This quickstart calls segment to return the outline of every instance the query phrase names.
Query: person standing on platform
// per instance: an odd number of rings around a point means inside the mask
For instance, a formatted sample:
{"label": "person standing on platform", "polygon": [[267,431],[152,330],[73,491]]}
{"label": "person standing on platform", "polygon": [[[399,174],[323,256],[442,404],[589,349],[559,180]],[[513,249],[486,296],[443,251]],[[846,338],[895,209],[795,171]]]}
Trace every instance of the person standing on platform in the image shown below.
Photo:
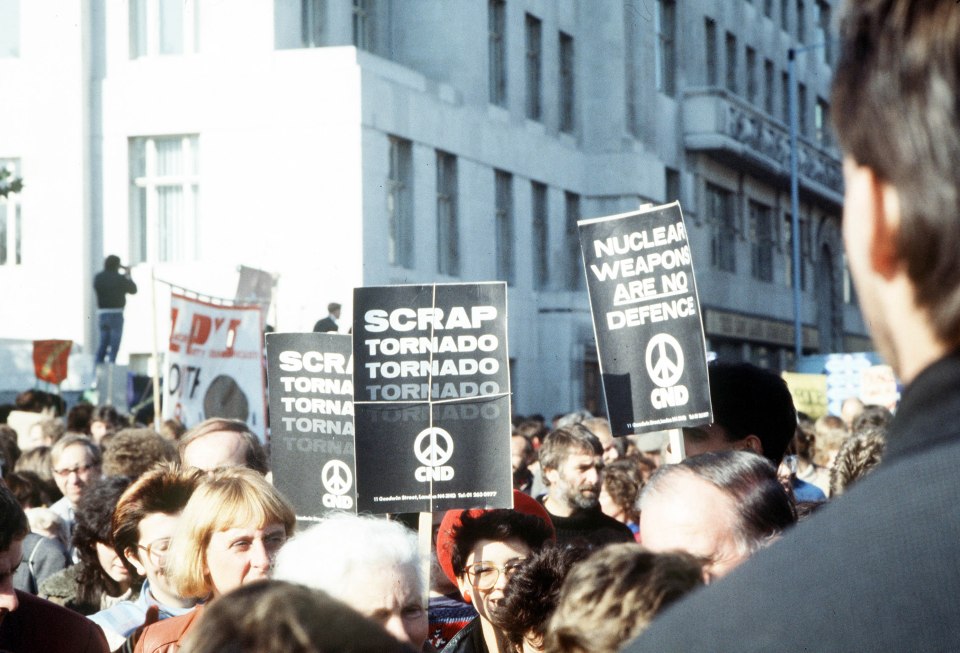
{"label": "person standing on platform", "polygon": [[95,276],[94,283],[98,309],[97,313],[100,337],[95,359],[95,365],[101,365],[109,358],[109,363],[115,363],[119,348],[123,330],[124,319],[123,314],[127,294],[137,294],[137,286],[130,276],[130,267],[122,266],[118,255],[108,255],[104,263],[104,269]]}

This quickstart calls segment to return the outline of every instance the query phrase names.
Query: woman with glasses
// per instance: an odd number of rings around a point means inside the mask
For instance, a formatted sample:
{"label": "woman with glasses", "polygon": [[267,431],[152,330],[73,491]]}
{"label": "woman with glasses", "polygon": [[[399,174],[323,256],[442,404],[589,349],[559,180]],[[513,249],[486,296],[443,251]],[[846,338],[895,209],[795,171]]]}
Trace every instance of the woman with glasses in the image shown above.
{"label": "woman with glasses", "polygon": [[105,633],[111,650],[117,650],[136,629],[143,625],[149,608],[157,605],[158,620],[189,613],[197,601],[193,598],[182,598],[173,587],[164,569],[171,540],[182,513],[200,478],[200,472],[182,471],[171,465],[162,465],[144,474],[125,491],[118,502],[112,518],[113,546],[129,573],[145,579],[138,599],[119,603],[90,617]]}
{"label": "woman with glasses", "polygon": [[504,597],[504,589],[512,573],[529,556],[556,536],[548,515],[541,505],[528,496],[514,491],[514,509],[449,511],[442,521],[437,540],[437,556],[444,573],[457,585],[464,600],[475,608],[478,616],[452,638],[443,649],[443,653],[509,653],[511,646],[494,619],[497,607]]}
{"label": "woman with glasses", "polygon": [[[184,508],[165,556],[165,571],[171,587],[179,597],[209,602],[238,587],[268,578],[277,551],[294,531],[295,516],[290,504],[258,473],[246,468],[233,467],[218,469],[203,477]],[[136,645],[135,651],[148,653],[177,651],[184,636],[202,618],[203,604],[187,614],[170,618],[148,626]]]}

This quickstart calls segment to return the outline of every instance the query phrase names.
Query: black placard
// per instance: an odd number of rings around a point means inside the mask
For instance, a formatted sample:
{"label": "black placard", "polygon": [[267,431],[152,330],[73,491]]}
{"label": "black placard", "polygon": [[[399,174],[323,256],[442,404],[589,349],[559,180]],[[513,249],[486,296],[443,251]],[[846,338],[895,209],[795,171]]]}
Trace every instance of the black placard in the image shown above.
{"label": "black placard", "polygon": [[428,512],[458,508],[512,508],[510,452],[510,411],[506,319],[506,288],[504,283],[477,283],[356,288],[354,292],[354,374],[356,398],[358,509],[373,512]]}
{"label": "black placard", "polygon": [[298,520],[315,520],[331,510],[356,511],[354,416],[351,336],[331,333],[275,333],[266,335],[271,437],[271,462],[274,484],[293,504]]}
{"label": "black placard", "polygon": [[690,249],[679,202],[639,211],[578,222],[608,415],[614,435],[635,434],[712,422],[703,328]]}

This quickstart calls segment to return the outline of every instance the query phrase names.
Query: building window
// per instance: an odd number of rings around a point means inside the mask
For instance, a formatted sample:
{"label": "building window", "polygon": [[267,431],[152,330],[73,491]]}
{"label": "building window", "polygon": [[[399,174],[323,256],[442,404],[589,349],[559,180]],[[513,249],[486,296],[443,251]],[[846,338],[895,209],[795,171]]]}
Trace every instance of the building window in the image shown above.
{"label": "building window", "polygon": [[515,281],[514,274],[514,255],[513,251],[514,237],[513,214],[513,201],[512,192],[513,178],[510,173],[497,170],[495,174],[495,226],[496,248],[496,278],[513,285]]}
{"label": "building window", "polygon": [[[808,221],[801,216],[799,228],[800,230],[801,261],[800,270],[800,289],[805,291],[807,287],[806,270],[806,262],[809,258],[811,245]],[[791,214],[787,213],[784,216],[784,231],[786,235],[784,239],[786,251],[786,272],[787,286],[793,288],[793,254],[792,221]]]}
{"label": "building window", "polygon": [[199,52],[199,13],[197,0],[129,0],[129,51],[131,59],[146,56],[187,54]]}
{"label": "building window", "polygon": [[358,48],[372,52],[374,50],[375,24],[375,4],[374,0],[352,0],[352,31],[353,45]]}
{"label": "building window", "polygon": [[387,182],[387,205],[389,229],[388,252],[388,259],[391,264],[409,268],[414,266],[413,184],[412,161],[412,143],[408,140],[392,136],[389,139],[389,170]]}
{"label": "building window", "polygon": [[788,72],[784,71],[781,75],[781,96],[782,118],[783,122],[787,125],[790,126],[790,89]]}
{"label": "building window", "polygon": [[581,290],[584,286],[584,276],[581,270],[581,255],[577,222],[580,218],[580,195],[570,192],[565,192],[565,211],[564,252],[567,263],[566,288],[570,290]]}
{"label": "building window", "polygon": [[505,0],[489,0],[488,7],[488,29],[489,101],[493,104],[500,106],[506,106],[507,98],[506,32],[506,15]]}
{"label": "building window", "polygon": [[754,48],[748,46],[746,49],[746,71],[747,93],[747,98],[750,103],[755,104],[757,99],[758,91],[756,52]]}
{"label": "building window", "polygon": [[763,0],[763,12],[766,17],[772,18],[773,10],[773,0]]}
{"label": "building window", "polygon": [[301,43],[303,47],[320,47],[323,43],[323,39],[326,4],[326,0],[301,0],[300,7]]}
{"label": "building window", "polygon": [[815,17],[814,15],[815,33],[815,43],[824,45],[818,49],[821,59],[824,63],[829,64],[832,62],[832,40],[830,36],[831,8],[830,4],[825,0],[817,0],[814,5]]}
{"label": "building window", "polygon": [[19,58],[20,50],[20,0],[0,0],[0,58]]}
{"label": "building window", "polygon": [[716,86],[718,82],[717,59],[717,43],[716,24],[714,20],[707,18],[705,20],[705,43],[706,77],[707,85],[712,86]]}
{"label": "building window", "polygon": [[805,136],[809,136],[809,128],[807,106],[807,90],[805,84],[801,83],[798,86],[797,104],[798,132]]}
{"label": "building window", "polygon": [[676,33],[676,8],[674,0],[658,0],[655,6],[654,25],[657,35],[655,54],[655,70],[657,90],[669,96],[673,96],[675,92],[675,81],[676,59],[675,51]]}
{"label": "building window", "polygon": [[21,201],[19,191],[20,183],[20,159],[0,159],[0,171],[4,171],[4,175],[0,179],[0,187],[6,191],[6,196],[0,195],[0,265],[20,265],[22,261],[22,222]]}
{"label": "building window", "polygon": [[727,31],[725,40],[726,78],[726,86],[727,90],[733,93],[738,93],[737,82],[737,41],[736,36]]}
{"label": "building window", "polygon": [[781,27],[782,31],[789,34],[790,33],[789,20],[789,0],[780,0],[780,9]]}
{"label": "building window", "polygon": [[542,24],[540,19],[526,13],[525,21],[526,43],[526,117],[533,120],[540,120],[542,116]]}
{"label": "building window", "polygon": [[131,225],[131,259],[134,263],[193,260],[198,256],[197,237],[199,222],[199,160],[198,138],[195,134],[186,136],[140,137],[130,139],[131,199],[130,211]]}
{"label": "building window", "polygon": [[681,199],[681,180],[679,171],[668,167],[665,170],[665,192],[666,194],[665,201],[669,203]]}
{"label": "building window", "polygon": [[549,287],[549,229],[548,225],[549,219],[547,185],[537,182],[531,182],[532,200],[532,215],[534,247],[534,287],[539,290]]}
{"label": "building window", "polygon": [[764,109],[767,114],[773,115],[774,111],[775,85],[774,63],[769,59],[765,59],[764,64]]}
{"label": "building window", "polygon": [[570,133],[574,131],[576,115],[575,74],[575,58],[573,37],[561,31],[559,35],[560,75],[560,131]]}
{"label": "building window", "polygon": [[815,137],[818,144],[822,146],[827,146],[831,144],[832,140],[830,136],[829,121],[829,106],[827,102],[821,98],[818,98],[815,108]]}
{"label": "building window", "polygon": [[727,272],[736,272],[735,252],[736,240],[736,220],[733,194],[729,191],[709,183],[706,187],[707,216],[712,225],[712,243],[711,260],[714,267]]}
{"label": "building window", "polygon": [[625,83],[626,115],[627,131],[637,139],[640,135],[638,102],[637,71],[641,69],[638,61],[639,53],[637,28],[636,24],[637,18],[630,3],[625,3],[624,7],[625,45]]}
{"label": "building window", "polygon": [[457,161],[454,155],[437,150],[437,208],[438,250],[438,271],[443,274],[457,277],[460,273],[460,255],[459,246]]}
{"label": "building window", "polygon": [[750,224],[750,238],[752,250],[751,273],[754,279],[767,282],[773,282],[773,249],[774,245],[772,213],[770,207],[751,200],[749,204]]}
{"label": "building window", "polygon": [[797,10],[797,40],[801,43],[806,43],[805,9],[805,4],[803,0],[797,0],[796,6]]}

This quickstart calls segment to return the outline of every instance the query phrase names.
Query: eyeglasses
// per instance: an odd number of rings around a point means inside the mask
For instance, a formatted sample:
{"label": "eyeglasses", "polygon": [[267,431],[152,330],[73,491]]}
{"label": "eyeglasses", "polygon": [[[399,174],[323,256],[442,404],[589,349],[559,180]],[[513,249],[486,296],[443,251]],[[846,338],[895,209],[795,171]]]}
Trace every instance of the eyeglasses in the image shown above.
{"label": "eyeglasses", "polygon": [[507,580],[521,565],[526,558],[517,558],[506,563],[503,567],[499,567],[489,562],[478,562],[468,567],[466,571],[468,579],[472,585],[479,589],[485,590],[494,587],[498,581],[501,573]]}
{"label": "eyeglasses", "polygon": [[170,538],[162,538],[151,543],[145,546],[138,544],[138,549],[144,550],[153,564],[158,567],[164,566],[169,549],[171,540]]}
{"label": "eyeglasses", "polygon": [[53,470],[54,474],[62,478],[68,478],[72,473],[76,473],[79,476],[83,476],[92,470],[98,467],[98,465],[93,464],[91,465],[85,465],[64,469],[57,469]]}

